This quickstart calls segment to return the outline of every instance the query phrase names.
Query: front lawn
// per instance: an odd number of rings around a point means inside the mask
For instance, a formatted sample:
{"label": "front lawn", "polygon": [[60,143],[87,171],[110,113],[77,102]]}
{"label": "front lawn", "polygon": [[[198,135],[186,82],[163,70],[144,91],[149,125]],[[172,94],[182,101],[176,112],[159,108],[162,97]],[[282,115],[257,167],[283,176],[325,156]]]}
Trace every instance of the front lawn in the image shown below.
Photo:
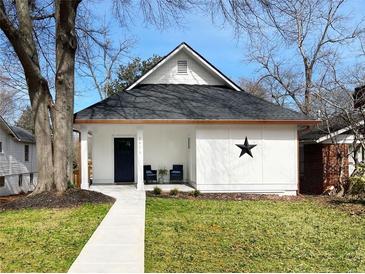
{"label": "front lawn", "polygon": [[9,210],[0,212],[0,272],[66,272],[78,255],[84,245],[109,209],[112,204],[85,204],[77,207],[57,209],[35,209]]}
{"label": "front lawn", "polygon": [[146,272],[365,272],[365,217],[353,215],[343,210],[312,199],[306,199],[299,201],[271,201],[267,200],[243,201],[168,199],[164,198],[148,197],[146,212],[145,267]]}

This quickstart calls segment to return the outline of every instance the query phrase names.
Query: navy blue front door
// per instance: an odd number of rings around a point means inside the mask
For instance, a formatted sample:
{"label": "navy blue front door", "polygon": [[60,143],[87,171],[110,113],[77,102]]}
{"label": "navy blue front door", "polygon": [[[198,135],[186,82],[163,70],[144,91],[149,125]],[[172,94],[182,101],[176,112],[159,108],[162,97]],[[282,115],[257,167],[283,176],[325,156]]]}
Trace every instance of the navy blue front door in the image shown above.
{"label": "navy blue front door", "polygon": [[134,182],[134,138],[115,138],[114,141],[114,181],[117,183],[129,183]]}

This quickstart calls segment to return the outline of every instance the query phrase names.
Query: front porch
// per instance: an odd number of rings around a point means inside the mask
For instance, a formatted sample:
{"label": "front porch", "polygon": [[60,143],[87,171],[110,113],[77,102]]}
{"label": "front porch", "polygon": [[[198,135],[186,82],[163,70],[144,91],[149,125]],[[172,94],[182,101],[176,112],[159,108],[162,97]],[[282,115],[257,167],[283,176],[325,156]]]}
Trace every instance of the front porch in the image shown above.
{"label": "front porch", "polygon": [[[180,191],[192,191],[195,185],[196,167],[195,132],[195,126],[191,125],[136,125],[122,124],[118,125],[98,124],[92,124],[88,125],[77,125],[80,132],[81,168],[81,189],[89,189],[90,185],[90,172],[92,175],[92,186],[105,185],[133,185],[139,190],[152,190],[156,186],[160,187],[164,192],[176,188]],[[181,167],[181,178],[177,181],[171,178],[170,172],[175,164]],[[158,176],[152,181],[146,181],[145,174],[146,166],[150,166],[149,168]],[[161,176],[158,170],[165,170],[167,173],[164,178],[164,184],[159,184]],[[88,162],[92,163],[92,173],[88,167]]]}

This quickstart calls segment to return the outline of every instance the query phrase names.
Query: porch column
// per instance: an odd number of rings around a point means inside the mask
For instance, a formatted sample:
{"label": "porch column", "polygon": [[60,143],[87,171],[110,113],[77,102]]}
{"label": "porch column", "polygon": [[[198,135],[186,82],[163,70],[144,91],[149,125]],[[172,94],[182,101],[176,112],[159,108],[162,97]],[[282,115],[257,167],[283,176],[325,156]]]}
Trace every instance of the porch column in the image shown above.
{"label": "porch column", "polygon": [[81,162],[81,189],[89,189],[89,183],[88,164],[88,132],[86,127],[82,126],[81,129],[80,138]]}
{"label": "porch column", "polygon": [[138,128],[137,131],[137,189],[140,190],[144,190],[144,186],[143,169],[143,161],[144,163],[143,156],[143,128]]}

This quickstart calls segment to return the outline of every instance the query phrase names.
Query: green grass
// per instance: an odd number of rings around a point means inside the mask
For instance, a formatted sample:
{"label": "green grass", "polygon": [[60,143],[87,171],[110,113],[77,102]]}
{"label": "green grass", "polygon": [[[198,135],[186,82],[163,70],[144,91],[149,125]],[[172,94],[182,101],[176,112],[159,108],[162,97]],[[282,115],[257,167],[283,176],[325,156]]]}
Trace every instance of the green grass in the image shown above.
{"label": "green grass", "polygon": [[107,212],[111,205],[107,204],[87,204],[82,206],[74,208],[58,209],[31,209],[15,211],[6,211],[0,213],[0,272],[67,272],[72,263],[76,258],[84,245]]}
{"label": "green grass", "polygon": [[145,267],[146,272],[365,272],[365,217],[352,216],[347,212],[312,200],[296,201],[230,201],[167,199],[149,197],[147,201],[146,218]]}

